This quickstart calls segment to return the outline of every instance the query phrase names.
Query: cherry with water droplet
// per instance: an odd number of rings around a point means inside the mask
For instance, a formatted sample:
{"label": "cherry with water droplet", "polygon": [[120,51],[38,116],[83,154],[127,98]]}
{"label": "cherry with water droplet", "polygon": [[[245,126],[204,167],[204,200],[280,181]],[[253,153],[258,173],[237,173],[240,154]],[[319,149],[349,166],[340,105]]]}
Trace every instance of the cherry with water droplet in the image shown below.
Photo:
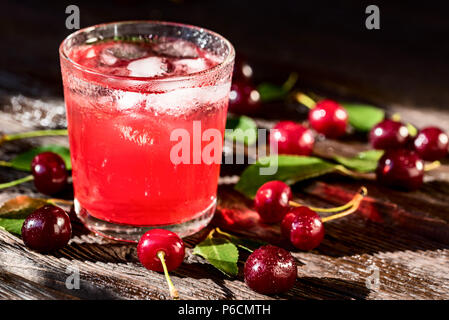
{"label": "cherry with water droplet", "polygon": [[289,239],[292,244],[298,249],[307,251],[315,248],[320,244],[324,237],[325,231],[321,218],[316,212],[304,206],[302,207],[292,208],[290,212],[285,217],[282,223],[281,228],[282,233],[285,238]]}
{"label": "cherry with water droplet", "polygon": [[[339,207],[325,209],[323,208],[312,208],[295,204],[297,206],[291,209],[284,217],[281,224],[281,233],[284,238],[288,240],[292,245],[301,250],[311,250],[319,246],[323,239],[325,234],[323,223],[349,215],[358,210],[362,200],[367,195],[367,191],[365,187],[361,187],[353,199],[344,205]],[[315,212],[320,210],[327,212],[333,212],[342,211],[333,215],[322,218]]]}
{"label": "cherry with water droplet", "polygon": [[266,245],[259,248],[250,255],[244,265],[244,275],[245,283],[253,290],[262,294],[277,294],[288,291],[294,286],[297,275],[297,267],[296,262],[290,252],[278,247],[270,245]]}
{"label": "cherry with water droplet", "polygon": [[26,218],[21,229],[22,238],[25,245],[29,248],[39,252],[47,252],[60,249],[67,245],[70,239],[72,230],[69,216],[64,210],[53,205],[45,205],[42,207],[37,209]]}

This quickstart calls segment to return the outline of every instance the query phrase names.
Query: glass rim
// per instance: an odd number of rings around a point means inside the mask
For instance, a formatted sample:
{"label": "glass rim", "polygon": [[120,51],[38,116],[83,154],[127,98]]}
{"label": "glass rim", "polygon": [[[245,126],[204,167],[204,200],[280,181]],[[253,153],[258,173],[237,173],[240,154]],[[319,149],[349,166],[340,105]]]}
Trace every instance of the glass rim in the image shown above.
{"label": "glass rim", "polygon": [[[235,56],[235,49],[229,40],[219,34],[208,29],[187,24],[166,21],[152,20],[126,20],[124,21],[120,21],[98,24],[80,29],[68,35],[61,43],[59,47],[59,53],[62,58],[74,67],[82,72],[86,72],[93,75],[118,80],[128,80],[144,82],[150,82],[182,81],[194,79],[199,76],[206,76],[218,72],[234,60]],[[97,28],[101,27],[122,24],[138,24],[140,23],[153,24],[182,27],[196,30],[200,32],[205,32],[217,37],[224,42],[225,46],[229,48],[229,52],[223,61],[212,67],[204,70],[184,75],[167,75],[152,77],[144,77],[113,75],[97,71],[93,68],[87,67],[80,64],[68,57],[63,47],[69,40],[84,32],[88,32]]]}

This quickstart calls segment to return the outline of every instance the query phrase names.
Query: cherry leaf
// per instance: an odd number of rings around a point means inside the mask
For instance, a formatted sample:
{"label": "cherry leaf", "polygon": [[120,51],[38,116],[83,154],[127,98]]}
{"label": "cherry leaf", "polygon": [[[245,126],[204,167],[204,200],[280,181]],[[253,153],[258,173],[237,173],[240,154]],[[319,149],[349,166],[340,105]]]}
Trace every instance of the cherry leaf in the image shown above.
{"label": "cherry leaf", "polygon": [[261,101],[265,102],[269,102],[284,99],[294,86],[297,81],[298,77],[298,73],[292,72],[289,76],[287,80],[285,81],[283,85],[277,85],[270,83],[265,82],[260,84],[257,88],[258,92],[259,92]]}
{"label": "cherry leaf", "polygon": [[226,122],[225,138],[232,141],[236,141],[248,145],[254,144],[257,140],[257,126],[254,120],[245,116],[241,116],[237,118],[233,118],[229,117]]}
{"label": "cherry leaf", "polygon": [[204,258],[216,268],[225,274],[229,276],[235,276],[238,274],[238,270],[237,263],[239,254],[236,246],[232,242],[228,240],[223,238],[219,238],[207,237],[204,241],[195,246],[192,253],[198,255]]}
{"label": "cherry leaf", "polygon": [[25,219],[16,219],[0,218],[0,229],[2,229],[10,233],[15,234],[20,236],[21,234],[22,225],[23,225]]}
{"label": "cherry leaf", "polygon": [[281,180],[290,185],[300,181],[326,174],[336,170],[336,165],[319,158],[304,156],[282,155],[261,158],[256,163],[249,166],[245,169],[235,187],[236,190],[251,198],[254,197],[259,187],[268,181],[277,180]]}
{"label": "cherry leaf", "polygon": [[356,156],[352,158],[343,157],[339,156],[335,157],[334,160],[345,166],[345,167],[355,171],[363,173],[374,172],[377,167],[378,161],[381,157],[383,155],[383,151],[379,150],[368,150],[370,151],[361,152]]}
{"label": "cherry leaf", "polygon": [[349,121],[350,125],[357,131],[366,132],[370,131],[374,126],[383,120],[385,116],[385,112],[381,109],[373,106],[364,104],[342,103],[342,105],[348,113]]}
{"label": "cherry leaf", "polygon": [[33,198],[23,195],[6,201],[0,208],[0,228],[4,229],[9,232],[19,235],[21,234],[21,229],[24,221],[26,217],[36,209],[43,206],[47,203],[47,199]]}
{"label": "cherry leaf", "polygon": [[284,99],[288,92],[283,86],[281,86],[269,83],[262,83],[257,87],[258,93],[259,91],[261,101],[265,102],[269,102]]}
{"label": "cherry leaf", "polygon": [[66,147],[58,145],[45,145],[47,146],[42,146],[32,149],[20,154],[10,161],[10,166],[16,169],[26,171],[31,171],[31,161],[37,154],[48,151],[53,152],[61,156],[65,163],[67,170],[71,170],[70,150]]}

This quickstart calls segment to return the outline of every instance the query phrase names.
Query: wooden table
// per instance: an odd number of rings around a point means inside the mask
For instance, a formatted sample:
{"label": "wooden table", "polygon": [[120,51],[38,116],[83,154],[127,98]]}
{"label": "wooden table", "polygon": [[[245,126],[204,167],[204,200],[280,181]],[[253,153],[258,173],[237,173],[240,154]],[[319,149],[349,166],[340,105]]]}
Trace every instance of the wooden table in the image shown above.
{"label": "wooden table", "polygon": [[[414,192],[401,192],[382,187],[371,181],[361,181],[336,175],[329,175],[297,184],[294,188],[295,195],[304,202],[316,206],[342,205],[362,183],[369,189],[369,197],[358,214],[328,223],[324,241],[317,249],[310,252],[293,251],[300,264],[296,286],[290,292],[277,296],[266,296],[253,292],[244,284],[241,269],[238,278],[227,278],[201,258],[192,254],[192,247],[206,235],[210,228],[186,239],[188,247],[185,263],[171,275],[183,299],[435,299],[449,299],[449,166],[445,165],[430,174],[424,187]],[[87,232],[80,223],[74,223],[74,238],[67,247],[53,254],[45,255],[29,251],[19,238],[0,229],[0,299],[168,299],[168,295],[163,275],[143,268],[137,260],[135,245],[106,240]],[[254,216],[250,202],[231,188],[243,167],[224,165],[219,190],[219,210],[214,224],[226,229],[226,225],[220,222],[223,213],[232,210],[245,213],[251,221]],[[235,226],[226,230],[243,236],[279,242],[279,228],[275,226],[264,226],[255,221],[241,226]],[[430,113],[397,105],[392,111],[400,111],[404,120],[420,126],[427,122],[443,125],[449,123],[449,113]],[[0,159],[8,160],[14,155],[35,145],[53,143],[67,145],[66,137],[47,137],[7,143],[0,147]],[[335,152],[348,155],[367,147],[364,143],[351,140],[345,142],[323,141],[318,143],[314,152],[330,156]],[[0,116],[1,131],[15,132],[27,130],[6,110],[11,110],[4,106]],[[20,194],[38,196],[31,182],[0,192],[0,203]],[[80,290],[68,290],[64,282],[75,268],[80,272]],[[8,181],[24,175],[8,168],[0,168],[0,182]],[[366,285],[379,272],[379,285]],[[34,99],[22,100],[23,105],[36,103]],[[62,99],[48,102],[62,105]],[[247,256],[243,252],[239,260],[244,261]],[[259,122],[271,125],[272,120]]]}
{"label": "wooden table", "polygon": [[[399,112],[404,120],[417,126],[438,125],[449,131],[447,42],[443,32],[448,25],[443,10],[423,10],[422,5],[382,4],[382,31],[369,33],[363,28],[363,9],[359,3],[311,2],[293,6],[288,3],[246,4],[230,0],[222,9],[207,1],[164,1],[160,3],[132,1],[132,5],[106,1],[101,8],[96,2],[80,2],[83,26],[108,21],[131,19],[150,19],[174,20],[203,26],[222,33],[234,43],[239,53],[246,52],[255,68],[256,81],[283,81],[291,71],[297,71],[300,76],[298,87],[334,98],[366,101],[386,108],[390,114]],[[429,174],[425,184],[420,190],[406,193],[389,189],[370,181],[360,181],[333,174],[294,185],[295,196],[308,204],[316,206],[332,206],[342,204],[363,183],[369,189],[369,197],[356,215],[327,223],[325,240],[317,249],[310,252],[292,252],[299,264],[297,284],[290,292],[277,296],[264,296],[251,291],[243,282],[242,269],[236,278],[227,278],[201,258],[192,254],[191,248],[207,234],[210,228],[186,239],[188,247],[185,263],[171,274],[182,299],[449,299],[449,165],[446,157],[442,167]],[[0,299],[169,299],[163,275],[143,268],[138,262],[134,245],[106,240],[89,233],[78,223],[74,223],[74,238],[67,247],[53,254],[43,255],[26,249],[20,238],[0,230]],[[64,29],[65,4],[52,5],[41,3],[37,5],[5,0],[0,14],[2,25],[0,88],[0,132],[18,132],[31,129],[38,123],[32,110],[49,104],[55,111],[63,106],[57,51],[58,44],[71,31]],[[261,227],[250,207],[250,202],[231,189],[243,166],[223,166],[218,194],[220,203],[214,224],[226,229],[219,217],[228,212],[245,212],[250,218],[249,224],[227,230],[245,237],[263,238],[277,244],[279,237],[279,227]],[[304,120],[306,111],[295,104],[267,104],[258,116],[260,124],[270,126],[278,119]],[[327,156],[335,153],[351,155],[367,147],[360,137],[352,137],[342,142],[326,141],[318,143],[315,152]],[[0,160],[8,160],[18,153],[37,145],[52,143],[67,145],[67,138],[54,137],[22,140],[0,146]],[[0,191],[0,203],[21,194],[40,197],[31,183]],[[69,290],[64,283],[73,270],[80,270],[80,290]],[[0,168],[0,183],[21,177],[25,174],[6,168]],[[19,121],[17,114],[23,112],[22,106],[30,112],[28,121]],[[375,277],[376,269],[379,273],[379,286],[366,284]],[[53,120],[61,121],[64,115],[56,115]],[[239,260],[244,261],[247,257],[243,252]]]}

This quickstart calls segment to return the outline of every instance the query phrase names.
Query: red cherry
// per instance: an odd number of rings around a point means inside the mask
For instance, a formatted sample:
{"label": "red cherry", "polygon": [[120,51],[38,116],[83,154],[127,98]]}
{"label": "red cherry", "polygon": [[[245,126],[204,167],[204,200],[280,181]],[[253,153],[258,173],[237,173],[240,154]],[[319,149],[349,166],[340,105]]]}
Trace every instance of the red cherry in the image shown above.
{"label": "red cherry", "polygon": [[67,172],[64,161],[58,154],[51,152],[44,152],[35,156],[32,161],[31,164],[32,173],[34,178],[34,183],[37,190],[42,193],[49,195],[51,195],[60,191],[64,188],[67,182]]}
{"label": "red cherry", "polygon": [[414,147],[419,156],[423,159],[429,161],[433,161],[438,160],[444,158],[448,154],[449,138],[447,134],[440,129],[436,127],[428,127],[421,130],[414,140]]}
{"label": "red cherry", "polygon": [[258,190],[256,194],[254,203],[255,209],[259,214],[262,221],[266,223],[275,223],[281,221],[289,209],[289,202],[292,198],[292,193],[290,187],[281,181],[271,181],[262,185]]}
{"label": "red cherry", "polygon": [[250,82],[252,78],[253,74],[253,70],[252,68],[245,59],[240,56],[237,56],[235,60],[233,74],[233,81],[248,82]]}
{"label": "red cherry", "polygon": [[309,122],[312,127],[318,132],[323,134],[329,138],[339,138],[345,134],[348,122],[348,113],[341,105],[336,102],[332,100],[322,100],[316,104],[314,108],[309,111]]}
{"label": "red cherry", "polygon": [[395,149],[386,151],[379,161],[376,173],[377,180],[382,184],[389,186],[410,190],[418,189],[423,184],[424,163],[417,153],[413,151],[405,149]]}
{"label": "red cherry", "polygon": [[24,244],[31,249],[41,252],[47,252],[60,249],[67,245],[71,236],[71,225],[69,215],[62,209],[52,205],[45,205],[42,207],[37,209],[25,219],[21,231]]}
{"label": "red cherry", "polygon": [[259,93],[254,86],[249,83],[238,81],[231,84],[231,90],[229,96],[229,111],[236,114],[250,114],[254,113],[259,109],[260,103],[260,97]]}
{"label": "red cherry", "polygon": [[299,124],[292,121],[282,121],[277,123],[270,132],[270,144],[277,143],[278,147],[278,154],[306,155],[310,155],[313,150],[315,140],[312,131]]}
{"label": "red cherry", "polygon": [[281,230],[284,237],[288,238],[295,247],[301,250],[311,250],[317,247],[323,240],[325,232],[321,218],[318,214],[307,207],[303,206],[301,207],[292,208],[290,212],[286,214],[281,225]]}
{"label": "red cherry", "polygon": [[290,235],[292,224],[294,220],[299,213],[298,214],[300,208],[304,208],[303,207],[300,207],[296,208],[290,208],[289,212],[287,212],[287,213],[282,220],[281,225],[281,234],[283,238],[290,240]]}
{"label": "red cherry", "polygon": [[245,263],[244,270],[244,275],[245,283],[253,290],[259,293],[266,294],[276,294],[288,291],[294,286],[297,275],[297,266],[295,260],[289,252],[281,248],[270,245],[266,245],[259,248],[250,255]]}
{"label": "red cherry", "polygon": [[403,123],[387,119],[379,123],[371,129],[369,139],[372,146],[376,149],[389,149],[398,148],[403,146],[408,142],[409,132],[407,128]]}
{"label": "red cherry", "polygon": [[148,269],[154,271],[163,272],[163,266],[158,255],[159,252],[163,252],[168,271],[176,269],[183,261],[185,254],[185,248],[182,239],[176,234],[170,231],[163,229],[152,229],[145,233],[140,239],[137,248],[138,257],[143,266]]}

